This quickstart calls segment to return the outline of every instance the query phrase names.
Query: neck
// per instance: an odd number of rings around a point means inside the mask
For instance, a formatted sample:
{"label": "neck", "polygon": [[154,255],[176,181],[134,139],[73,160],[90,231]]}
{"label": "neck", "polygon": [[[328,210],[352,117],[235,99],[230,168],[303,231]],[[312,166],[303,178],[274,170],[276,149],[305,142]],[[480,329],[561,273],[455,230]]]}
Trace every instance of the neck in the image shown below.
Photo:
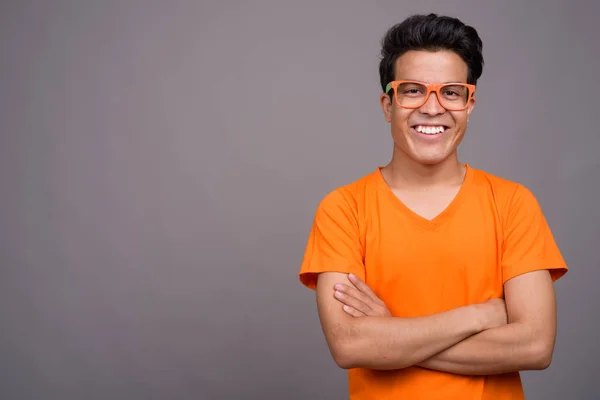
{"label": "neck", "polygon": [[436,164],[422,164],[408,157],[404,154],[399,154],[395,151],[389,164],[382,168],[382,172],[390,187],[407,187],[420,188],[438,186],[447,186],[460,185],[464,179],[466,172],[466,166],[460,163],[458,160],[456,152],[441,162]]}

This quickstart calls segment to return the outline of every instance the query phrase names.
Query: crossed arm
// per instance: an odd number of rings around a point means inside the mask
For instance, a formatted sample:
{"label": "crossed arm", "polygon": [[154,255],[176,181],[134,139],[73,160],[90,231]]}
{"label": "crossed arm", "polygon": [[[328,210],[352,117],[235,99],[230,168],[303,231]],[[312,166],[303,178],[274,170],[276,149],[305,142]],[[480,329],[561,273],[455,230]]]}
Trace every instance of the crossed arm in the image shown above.
{"label": "crossed arm", "polygon": [[358,278],[339,273],[329,272],[320,274],[317,285],[317,304],[322,327],[332,355],[338,365],[343,368],[397,369],[415,366],[458,374],[475,375],[487,375],[526,370],[543,369],[549,367],[555,342],[556,326],[556,310],[554,289],[550,275],[546,269],[520,275],[506,282],[504,289],[506,300],[494,299],[484,303],[467,306],[428,316],[412,318],[392,317],[383,302]]}

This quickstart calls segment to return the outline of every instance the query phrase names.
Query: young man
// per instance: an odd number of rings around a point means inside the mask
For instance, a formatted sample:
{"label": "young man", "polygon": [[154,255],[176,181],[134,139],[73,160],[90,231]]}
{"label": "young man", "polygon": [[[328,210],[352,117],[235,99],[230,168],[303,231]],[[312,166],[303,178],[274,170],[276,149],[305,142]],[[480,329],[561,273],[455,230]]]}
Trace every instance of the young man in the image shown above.
{"label": "young man", "polygon": [[555,342],[556,310],[553,283],[568,270],[536,199],[527,188],[459,162],[456,150],[464,135],[475,103],[475,85],[483,69],[482,43],[475,29],[456,19],[432,14],[414,16],[391,28],[383,39],[380,75],[383,92],[380,99],[383,114],[390,125],[394,144],[392,161],[365,176],[326,195],[318,206],[299,276],[303,284],[316,291],[318,314],[331,353],[338,366],[348,370],[350,399],[362,399],[512,399],[524,399],[519,371],[545,369],[550,363]]}

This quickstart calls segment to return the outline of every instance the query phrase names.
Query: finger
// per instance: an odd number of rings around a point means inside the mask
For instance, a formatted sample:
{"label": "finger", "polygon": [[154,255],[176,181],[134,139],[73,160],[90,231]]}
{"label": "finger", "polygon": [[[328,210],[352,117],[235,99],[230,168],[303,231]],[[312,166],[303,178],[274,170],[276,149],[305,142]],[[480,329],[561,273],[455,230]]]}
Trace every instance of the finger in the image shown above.
{"label": "finger", "polygon": [[334,294],[336,299],[345,305],[349,306],[367,315],[373,312],[370,307],[362,301],[352,296],[342,292],[337,289]]}
{"label": "finger", "polygon": [[348,314],[354,317],[361,317],[366,316],[365,314],[350,306],[344,305],[343,308],[344,311]]}
{"label": "finger", "polygon": [[335,296],[342,304],[352,306],[368,316],[390,316],[392,315],[383,301],[374,301],[369,297],[354,287],[340,284],[336,284],[334,288],[338,289]]}
{"label": "finger", "polygon": [[341,284],[338,284],[334,286],[337,290],[350,297],[352,297],[360,301],[370,308],[378,304],[371,297],[355,288],[354,286],[350,286]]}
{"label": "finger", "polygon": [[369,286],[364,282],[357,276],[351,273],[349,275],[348,273],[348,278],[353,285],[359,290],[366,293],[373,293]]}
{"label": "finger", "polygon": [[384,303],[383,302],[382,300],[378,298],[376,294],[374,293],[370,287],[354,274],[350,274],[349,273],[348,278],[353,285],[359,290],[363,293],[364,293],[368,296],[374,301],[375,301],[380,304]]}

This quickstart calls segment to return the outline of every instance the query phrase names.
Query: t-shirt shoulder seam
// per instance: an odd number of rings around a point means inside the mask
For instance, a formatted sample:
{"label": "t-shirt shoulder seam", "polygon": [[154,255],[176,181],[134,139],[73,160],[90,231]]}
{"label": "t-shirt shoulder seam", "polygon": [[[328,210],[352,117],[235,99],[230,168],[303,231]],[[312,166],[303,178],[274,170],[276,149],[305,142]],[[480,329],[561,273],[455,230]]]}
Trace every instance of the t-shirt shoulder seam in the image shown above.
{"label": "t-shirt shoulder seam", "polygon": [[497,184],[508,186],[515,188],[518,186],[524,186],[523,184],[515,180],[504,177],[487,171],[474,168],[476,174],[480,174],[482,175],[491,182]]}
{"label": "t-shirt shoulder seam", "polygon": [[350,198],[355,203],[357,202],[357,198],[364,188],[372,182],[374,171],[363,176],[348,183],[338,186],[329,192],[324,198],[340,198],[346,200],[347,203]]}
{"label": "t-shirt shoulder seam", "polygon": [[503,199],[496,199],[499,200],[504,200],[507,206],[513,205],[514,198],[519,192],[526,191],[530,191],[530,189],[524,184],[515,180],[506,178],[483,170],[475,170],[480,174],[487,180],[494,189],[494,193],[503,197]]}

